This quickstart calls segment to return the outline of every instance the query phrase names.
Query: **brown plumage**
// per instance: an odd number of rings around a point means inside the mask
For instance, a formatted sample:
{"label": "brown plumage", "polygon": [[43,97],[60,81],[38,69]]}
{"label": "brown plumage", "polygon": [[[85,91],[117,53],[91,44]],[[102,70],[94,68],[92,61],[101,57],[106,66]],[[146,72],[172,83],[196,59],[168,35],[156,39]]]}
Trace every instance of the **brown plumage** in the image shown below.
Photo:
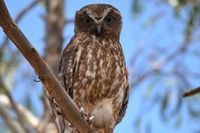
{"label": "brown plumage", "polygon": [[76,12],[75,23],[75,34],[68,45],[64,50],[62,55],[60,69],[60,78],[66,90],[79,108],[84,108],[85,112],[88,116],[94,116],[94,119],[92,121],[92,126],[100,133],[112,133],[114,128],[116,124],[120,122],[125,113],[127,105],[128,99],[128,73],[127,71],[123,53],[119,40],[122,22],[120,13],[117,9],[110,5],[104,4],[93,4],[84,7]]}

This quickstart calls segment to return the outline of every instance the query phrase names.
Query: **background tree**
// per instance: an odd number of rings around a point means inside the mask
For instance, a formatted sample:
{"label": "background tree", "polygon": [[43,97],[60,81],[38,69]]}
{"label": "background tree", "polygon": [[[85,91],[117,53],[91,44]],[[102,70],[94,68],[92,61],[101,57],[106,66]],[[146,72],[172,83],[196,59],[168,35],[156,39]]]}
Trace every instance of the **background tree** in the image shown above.
{"label": "background tree", "polygon": [[[184,91],[200,86],[200,17],[200,2],[197,0],[168,0],[156,0],[152,1],[138,0],[131,0],[123,5],[119,2],[109,2],[121,10],[124,20],[123,30],[130,29],[132,35],[122,32],[122,42],[124,37],[132,43],[123,46],[130,74],[131,93],[129,105],[126,116],[122,123],[116,128],[115,132],[133,132],[132,129],[136,132],[178,132],[200,132],[200,128],[198,124],[200,117],[199,94],[192,97],[181,98]],[[55,132],[56,130],[49,106],[38,78],[34,73],[31,68],[21,55],[5,36],[2,31],[0,34],[0,114],[3,118],[0,118],[0,131],[7,132],[11,131],[30,132]],[[24,2],[5,1],[15,20],[24,29],[22,29],[36,47],[57,75],[58,60],[63,46],[63,42],[67,43],[73,34],[71,29],[74,15],[70,10],[76,2],[68,0],[66,3],[62,0],[58,1],[50,0],[28,0]],[[91,2],[78,2],[80,7]],[[128,11],[125,12],[125,6],[131,15],[127,17]],[[126,21],[132,22],[132,25],[126,25]],[[95,3],[104,1],[91,1]],[[16,4],[15,9],[13,9],[13,4]],[[15,106],[20,107],[17,110]],[[31,27],[27,23],[31,23]],[[190,127],[187,126],[190,122]]]}

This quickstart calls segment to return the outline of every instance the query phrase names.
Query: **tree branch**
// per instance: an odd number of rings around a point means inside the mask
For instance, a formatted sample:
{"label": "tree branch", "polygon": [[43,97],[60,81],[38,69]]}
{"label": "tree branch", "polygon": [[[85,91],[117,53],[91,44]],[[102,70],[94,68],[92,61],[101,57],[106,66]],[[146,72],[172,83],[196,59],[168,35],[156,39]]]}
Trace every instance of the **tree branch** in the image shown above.
{"label": "tree branch", "polygon": [[30,132],[27,126],[27,124],[24,120],[24,116],[19,110],[17,106],[10,93],[6,88],[2,81],[1,77],[0,79],[0,83],[3,90],[7,96],[9,100],[11,105],[17,116],[18,121],[21,126],[24,130],[25,132],[29,133]]}
{"label": "tree branch", "polygon": [[[39,128],[37,127],[40,126],[39,121],[39,119],[37,118],[28,110],[22,105],[18,103],[15,103],[17,108],[18,108],[19,112],[20,112],[22,113],[25,120],[25,122],[28,122],[26,123],[30,125],[35,129]],[[0,97],[1,101],[0,99],[0,106],[1,104],[4,109],[8,108],[6,109],[11,109],[12,107],[11,103],[8,97],[9,96],[3,95],[1,93]]]}
{"label": "tree branch", "polygon": [[[35,7],[40,1],[43,1],[41,0],[35,0],[33,1],[28,5],[24,8],[22,8],[24,9],[20,11],[18,15],[17,15],[15,19],[15,23],[19,23],[19,21],[23,18],[25,14]],[[2,43],[2,47],[4,47],[8,44],[9,40],[9,38],[7,37],[5,37]]]}
{"label": "tree branch", "polygon": [[[42,122],[28,110],[22,105],[18,103],[16,103],[16,105],[18,109],[23,115],[24,118],[28,125],[30,125],[35,132],[40,133],[58,133],[56,132],[56,128],[54,124],[55,123],[44,123]],[[11,115],[7,113],[8,111],[8,110],[12,109],[12,106],[9,99],[6,95],[0,94],[0,115],[3,115],[3,117],[2,117],[8,125],[13,131],[17,130],[19,131],[15,133],[21,133],[25,131],[23,129],[19,123],[14,120],[9,116]],[[12,124],[13,125],[15,126],[13,130]],[[1,108],[3,108],[3,111],[1,111]],[[31,131],[33,131],[32,129]]]}
{"label": "tree branch", "polygon": [[199,93],[200,93],[200,87],[198,87],[196,88],[184,93],[183,96],[183,97],[187,97],[195,95]]}
{"label": "tree branch", "polygon": [[[45,45],[45,51],[44,58],[46,62],[50,67],[56,76],[58,76],[59,70],[59,65],[58,65],[60,61],[63,42],[64,42],[63,32],[65,25],[65,21],[66,21],[64,8],[65,2],[65,0],[61,0],[57,1],[53,0],[43,0],[45,5],[45,11],[46,11],[44,19],[45,23],[45,41],[44,39]],[[46,93],[43,93],[43,98],[44,110],[42,122],[45,123],[49,122],[50,119],[48,118],[56,118],[55,114],[53,113],[55,109],[55,106],[53,102],[51,102],[52,100],[52,98],[47,91],[43,91]],[[55,124],[57,128],[57,126],[59,125]]]}
{"label": "tree branch", "polygon": [[2,106],[4,105],[0,104],[0,117],[1,115],[3,119],[9,128],[15,133],[25,133],[17,122],[13,120],[7,112],[9,112]]}
{"label": "tree branch", "polygon": [[34,69],[41,81],[51,96],[53,96],[60,106],[63,112],[65,117],[81,132],[87,133],[92,131],[82,117],[77,107],[74,103],[73,101],[66,92],[63,87],[59,82],[58,80],[49,67],[42,58],[41,58],[36,50],[25,36],[13,21],[8,11],[4,2],[4,0],[0,0],[0,26],[2,27],[4,31],[7,35],[21,52]]}

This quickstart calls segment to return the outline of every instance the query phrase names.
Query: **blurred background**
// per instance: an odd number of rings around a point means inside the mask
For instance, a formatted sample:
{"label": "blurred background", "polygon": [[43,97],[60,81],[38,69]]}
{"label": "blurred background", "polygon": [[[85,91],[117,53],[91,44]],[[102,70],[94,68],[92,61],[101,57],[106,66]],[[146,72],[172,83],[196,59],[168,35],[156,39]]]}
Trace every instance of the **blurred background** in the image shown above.
{"label": "blurred background", "polygon": [[[120,10],[123,18],[123,27],[120,40],[123,48],[129,72],[130,93],[128,109],[123,120],[115,129],[114,133],[200,133],[200,94],[185,98],[181,97],[184,92],[200,86],[200,0],[128,0],[124,1],[102,0],[86,0],[82,1],[70,0],[22,0],[24,1],[5,0],[7,6],[12,17],[24,33],[51,67],[56,75],[58,72],[58,64],[62,49],[66,46],[73,34],[74,24],[73,26],[75,12],[87,4],[102,3],[107,3],[112,5]],[[40,133],[49,132],[56,133],[49,106],[44,94],[43,87],[34,71],[16,48],[5,35],[0,28],[0,133],[18,132],[23,133]]]}

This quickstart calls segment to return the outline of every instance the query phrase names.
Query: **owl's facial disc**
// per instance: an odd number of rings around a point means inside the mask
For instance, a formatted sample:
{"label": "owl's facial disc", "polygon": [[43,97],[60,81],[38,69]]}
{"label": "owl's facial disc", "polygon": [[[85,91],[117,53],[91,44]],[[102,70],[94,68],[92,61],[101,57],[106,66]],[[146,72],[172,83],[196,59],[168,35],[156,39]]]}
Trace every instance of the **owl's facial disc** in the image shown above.
{"label": "owl's facial disc", "polygon": [[98,36],[102,34],[102,33],[105,29],[104,28],[104,21],[107,22],[105,21],[109,22],[107,21],[111,22],[112,21],[111,19],[113,18],[104,20],[106,17],[107,19],[107,14],[110,12],[111,8],[106,9],[103,13],[104,14],[99,14],[99,16],[96,12],[96,14],[91,14],[90,11],[86,10],[86,11],[89,16],[93,21],[93,25],[91,25],[90,29],[89,27],[89,32],[93,33]]}
{"label": "owl's facial disc", "polygon": [[112,35],[115,37],[119,38],[121,29],[122,22],[121,21],[121,15],[119,11],[114,7],[110,5],[102,4],[91,4],[93,5],[88,5],[82,8],[78,11],[76,12],[75,25],[75,34],[83,32],[86,33],[92,34],[101,37],[99,36],[109,35],[107,34]]}
{"label": "owl's facial disc", "polygon": [[102,24],[103,20],[100,16],[99,18],[94,18],[93,21],[94,22],[92,26],[90,26],[92,27],[88,29],[92,31],[88,31],[90,32],[94,32],[93,33],[98,36],[102,34],[103,29],[102,28]]}

